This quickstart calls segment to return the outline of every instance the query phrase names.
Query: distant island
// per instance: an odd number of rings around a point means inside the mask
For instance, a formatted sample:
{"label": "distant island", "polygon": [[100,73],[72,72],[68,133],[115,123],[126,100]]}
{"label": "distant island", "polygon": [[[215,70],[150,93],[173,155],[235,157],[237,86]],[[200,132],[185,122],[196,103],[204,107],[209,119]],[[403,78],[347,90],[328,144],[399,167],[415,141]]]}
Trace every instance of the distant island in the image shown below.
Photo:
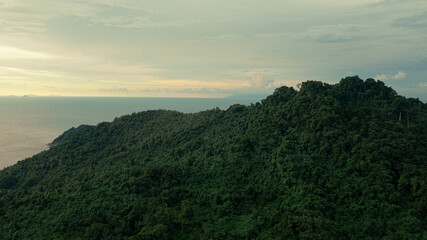
{"label": "distant island", "polygon": [[0,239],[427,239],[427,105],[417,99],[403,97],[380,81],[353,76],[344,78],[338,84],[328,84],[317,81],[305,81],[298,90],[284,86],[276,89],[273,94],[259,102],[248,106],[236,104],[226,110],[214,109],[188,114],[165,110],[146,111],[118,117],[114,121],[101,123],[96,126],[83,125],[67,131],[52,142],[49,149],[0,171]]}

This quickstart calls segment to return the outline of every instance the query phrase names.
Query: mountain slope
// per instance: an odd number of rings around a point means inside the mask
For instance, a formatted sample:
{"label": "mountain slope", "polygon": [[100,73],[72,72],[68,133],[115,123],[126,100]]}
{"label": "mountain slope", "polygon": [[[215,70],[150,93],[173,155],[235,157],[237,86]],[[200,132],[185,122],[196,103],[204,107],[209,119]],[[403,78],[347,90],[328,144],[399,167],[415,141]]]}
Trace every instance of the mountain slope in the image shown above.
{"label": "mountain slope", "polygon": [[300,91],[285,87],[279,88],[262,102],[250,106],[234,105],[225,111],[214,109],[194,114],[184,114],[173,111],[148,111],[120,117],[109,123],[102,123],[74,134],[69,139],[53,145],[51,149],[0,171],[0,239],[288,239],[426,239],[427,188],[427,105],[415,99],[405,99],[381,82],[370,79],[363,81],[356,76],[343,79],[335,86],[313,81],[303,83]]}
{"label": "mountain slope", "polygon": [[81,125],[77,127],[78,128],[73,127],[69,129],[64,132],[59,136],[52,141],[53,142],[48,145],[51,147],[52,147],[55,145],[68,141],[69,139],[75,135],[79,134],[84,131],[88,129],[92,128],[95,126],[87,125]]}

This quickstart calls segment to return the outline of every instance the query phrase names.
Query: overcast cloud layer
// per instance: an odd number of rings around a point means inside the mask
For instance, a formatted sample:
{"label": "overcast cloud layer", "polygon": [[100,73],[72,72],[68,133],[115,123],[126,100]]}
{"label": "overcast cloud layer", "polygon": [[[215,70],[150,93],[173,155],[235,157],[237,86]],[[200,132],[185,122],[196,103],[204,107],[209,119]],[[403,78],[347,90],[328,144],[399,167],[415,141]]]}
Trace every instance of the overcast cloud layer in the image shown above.
{"label": "overcast cloud layer", "polygon": [[270,93],[277,87],[283,85],[294,86],[298,83],[310,79],[337,83],[343,76],[358,75],[362,78],[372,77],[385,82],[403,95],[427,101],[427,0],[363,0],[353,1],[331,0],[303,0],[299,1],[281,0],[254,1],[250,0],[220,0],[212,1],[190,0],[160,0],[152,1],[106,0],[87,1],[51,0],[26,1],[22,0],[0,0],[0,95],[114,96],[220,97],[238,94]]}

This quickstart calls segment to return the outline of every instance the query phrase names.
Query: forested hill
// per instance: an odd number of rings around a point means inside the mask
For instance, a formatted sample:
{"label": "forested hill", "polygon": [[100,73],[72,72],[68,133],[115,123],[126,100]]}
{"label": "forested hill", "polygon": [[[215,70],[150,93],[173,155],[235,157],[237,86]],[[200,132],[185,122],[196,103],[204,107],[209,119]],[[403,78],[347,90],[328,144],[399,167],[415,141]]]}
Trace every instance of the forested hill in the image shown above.
{"label": "forested hill", "polygon": [[52,143],[48,144],[50,146],[48,147],[53,147],[53,146],[67,141],[71,139],[70,138],[77,134],[79,134],[84,131],[88,129],[95,127],[91,125],[81,125],[77,127],[78,128],[73,127],[69,129],[53,140]]}
{"label": "forested hill", "polygon": [[299,91],[282,86],[261,102],[250,106],[234,105],[225,111],[214,109],[193,114],[185,114],[173,111],[147,111],[119,117],[110,123],[105,122],[72,135],[69,139],[55,144],[48,150],[0,171],[0,239],[427,239],[427,105],[415,99],[404,98],[382,82],[371,79],[364,81],[356,76],[346,78],[334,85],[313,81],[304,82]]}

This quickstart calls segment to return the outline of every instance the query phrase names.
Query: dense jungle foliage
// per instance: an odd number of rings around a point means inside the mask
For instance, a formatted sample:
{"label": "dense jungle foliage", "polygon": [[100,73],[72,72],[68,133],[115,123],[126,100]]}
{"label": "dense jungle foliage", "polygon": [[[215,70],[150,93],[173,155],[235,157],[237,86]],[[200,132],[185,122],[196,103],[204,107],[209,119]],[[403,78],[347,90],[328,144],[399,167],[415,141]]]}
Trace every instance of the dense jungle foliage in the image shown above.
{"label": "dense jungle foliage", "polygon": [[371,79],[363,80],[355,76],[342,79],[338,84],[331,85],[316,81],[304,82],[299,91],[286,87],[279,88],[263,101],[249,106],[233,105],[226,111],[215,109],[192,114],[161,110],[136,113],[120,117],[109,123],[105,122],[71,135],[69,139],[57,142],[48,150],[0,171],[0,239],[391,239],[427,239],[427,105],[416,99],[402,97],[382,82]]}
{"label": "dense jungle foliage", "polygon": [[69,140],[70,140],[70,138],[77,134],[79,134],[84,131],[88,129],[92,128],[95,126],[87,125],[81,125],[77,127],[78,128],[73,127],[69,129],[56,138],[49,144],[48,143],[49,147],[51,147],[55,146],[57,144],[65,142]]}

